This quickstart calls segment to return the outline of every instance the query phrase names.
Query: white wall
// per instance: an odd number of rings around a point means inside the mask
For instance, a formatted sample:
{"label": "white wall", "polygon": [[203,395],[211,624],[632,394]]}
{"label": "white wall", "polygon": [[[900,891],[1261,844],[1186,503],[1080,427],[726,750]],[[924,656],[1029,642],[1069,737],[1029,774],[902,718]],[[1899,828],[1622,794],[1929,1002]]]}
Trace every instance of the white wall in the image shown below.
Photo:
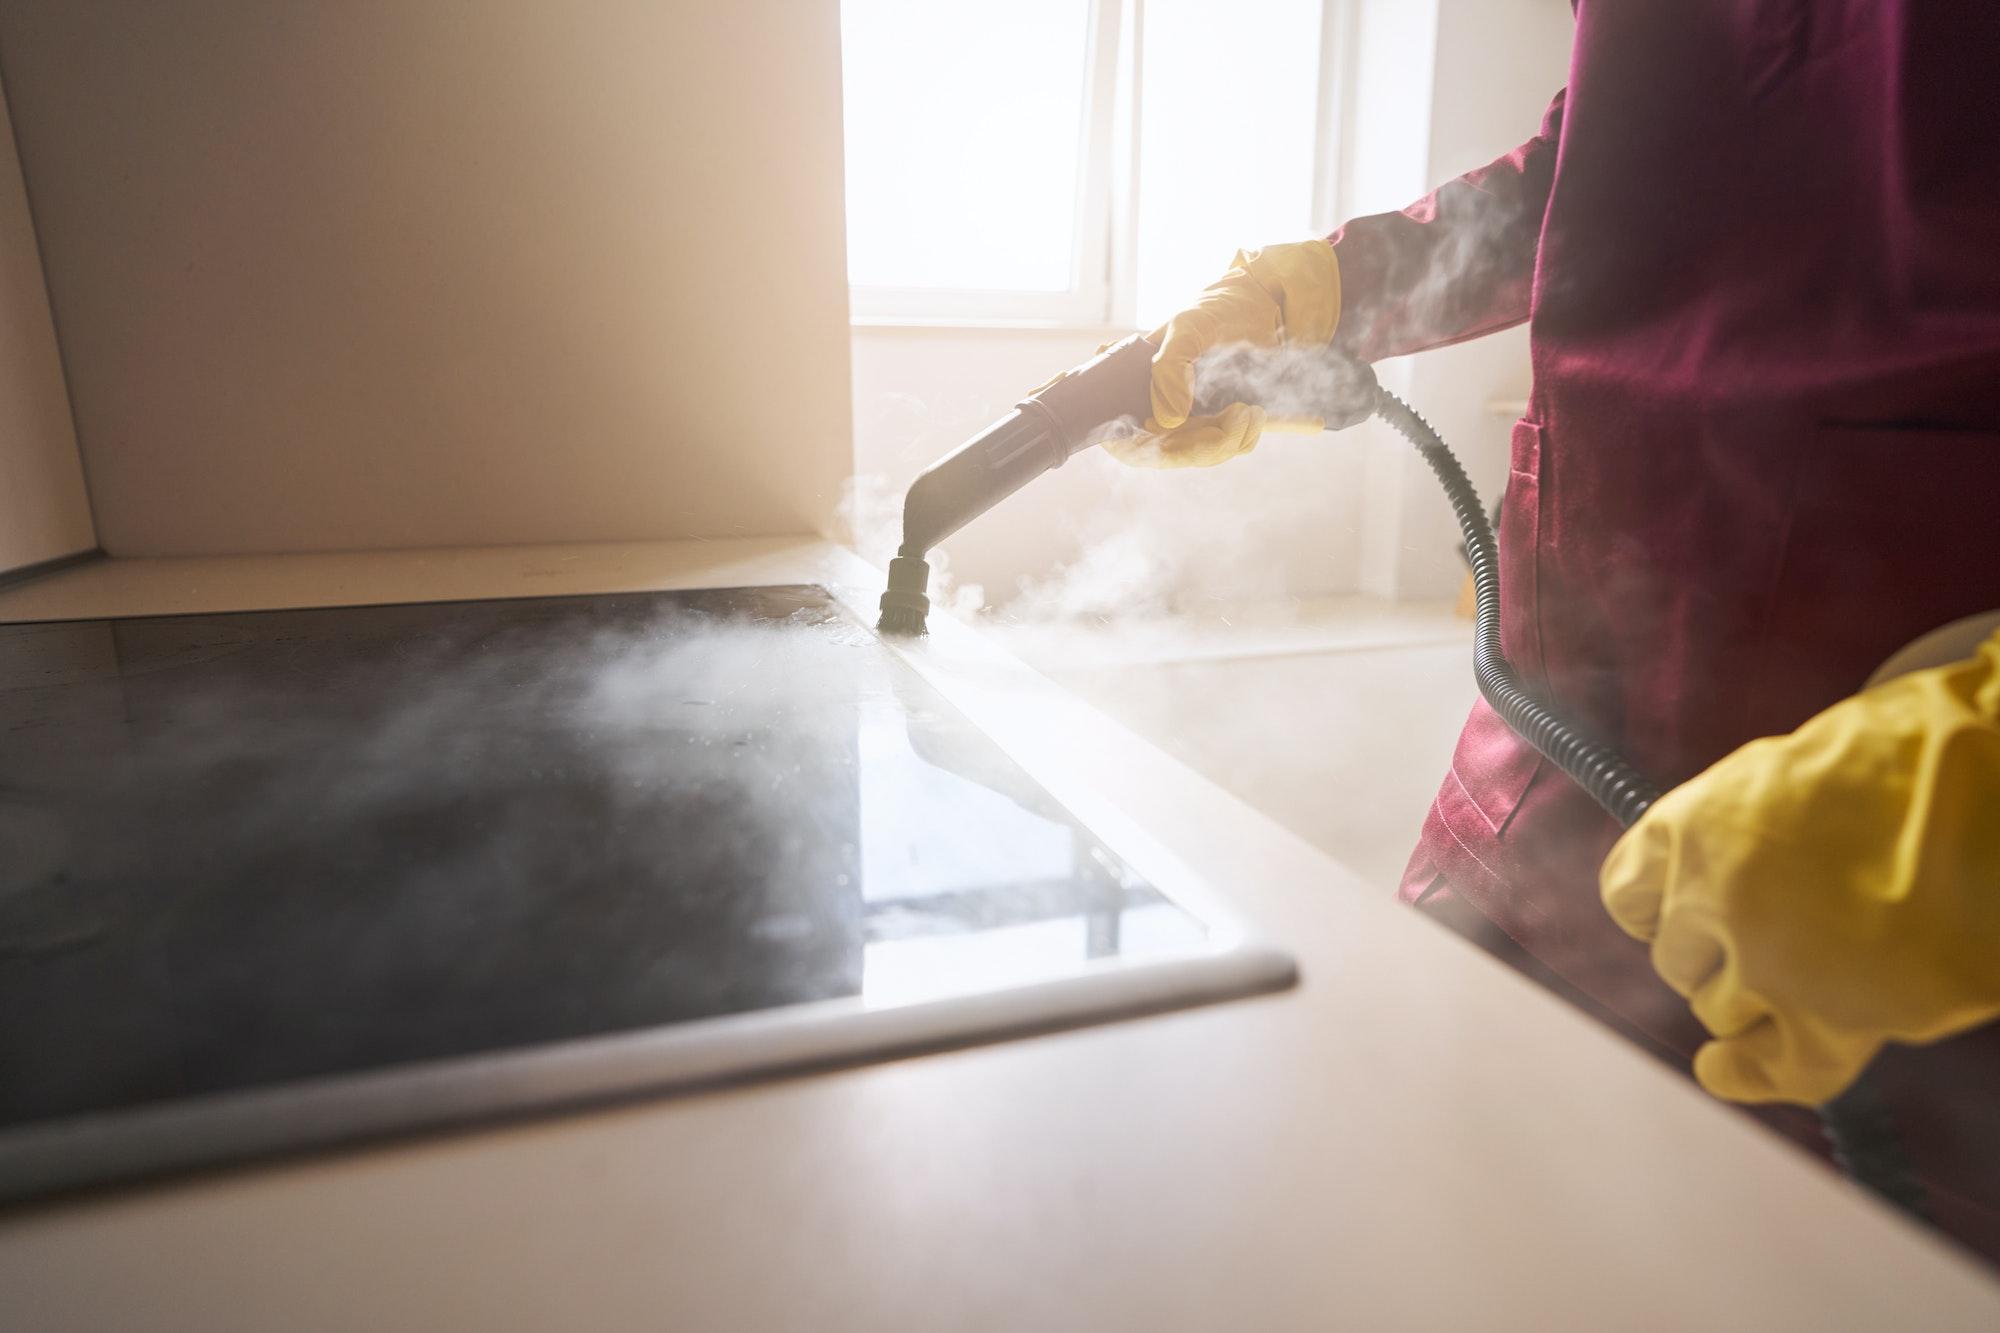
{"label": "white wall", "polygon": [[0,90],[0,573],[90,550],[96,543],[36,241],[7,114],[4,90]]}
{"label": "white wall", "polygon": [[[988,603],[1005,603],[1022,581],[1046,581],[1090,547],[1107,573],[1136,570],[1138,594],[1182,604],[1361,591],[1397,598],[1449,597],[1462,577],[1452,517],[1423,464],[1384,429],[1363,428],[1341,436],[1273,437],[1253,455],[1211,471],[1143,474],[1099,454],[1085,455],[1011,499],[946,544],[955,577],[983,585]],[[1359,74],[1349,99],[1351,147],[1340,178],[1348,214],[1400,208],[1444,180],[1506,152],[1534,134],[1548,100],[1565,81],[1572,24],[1567,0],[1360,0],[1355,25]],[[1084,358],[1119,330],[1039,332],[861,327],[853,331],[856,472],[875,478],[877,520],[916,471],[976,431],[1049,375]],[[1528,377],[1525,332],[1518,331],[1384,367],[1385,379],[1414,399],[1462,453],[1489,496],[1504,478],[1508,424],[1489,404],[1526,395]]]}
{"label": "white wall", "polygon": [[103,544],[114,555],[708,536],[808,531],[829,517],[850,459],[837,0],[352,0],[323,4],[230,0],[12,0],[0,8],[0,45]]}

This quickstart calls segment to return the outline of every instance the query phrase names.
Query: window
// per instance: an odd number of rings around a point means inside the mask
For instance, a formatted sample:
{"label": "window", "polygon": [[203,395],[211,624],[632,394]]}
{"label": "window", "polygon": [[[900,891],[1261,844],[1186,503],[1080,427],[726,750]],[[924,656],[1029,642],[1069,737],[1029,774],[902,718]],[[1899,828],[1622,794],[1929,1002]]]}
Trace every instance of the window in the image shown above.
{"label": "window", "polygon": [[843,28],[850,276],[857,315],[1008,318],[1101,323],[1106,310],[1105,230],[1117,5],[1081,0],[1003,0],[999,3],[941,3],[937,0],[843,0]]}
{"label": "window", "polygon": [[1324,231],[1325,143],[1331,143],[1322,34],[1341,0],[951,0],[843,0],[849,266],[854,315],[861,320],[1091,325],[1155,323],[1221,270],[1234,249]]}

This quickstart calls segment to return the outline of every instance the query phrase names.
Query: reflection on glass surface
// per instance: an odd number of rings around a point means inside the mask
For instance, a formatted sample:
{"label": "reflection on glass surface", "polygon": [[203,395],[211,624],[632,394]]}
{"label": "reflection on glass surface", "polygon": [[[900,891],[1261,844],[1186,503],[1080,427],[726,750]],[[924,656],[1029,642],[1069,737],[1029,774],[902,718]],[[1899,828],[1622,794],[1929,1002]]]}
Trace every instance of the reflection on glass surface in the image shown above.
{"label": "reflection on glass surface", "polygon": [[[955,755],[948,731],[925,719],[920,700],[906,687],[889,698],[864,700],[859,713],[860,809],[866,926],[861,995],[872,1004],[892,1004],[1047,980],[1101,958],[1182,954],[1200,947],[1205,936],[1198,923],[1131,874],[1014,768],[968,746]],[[1140,929],[1128,940],[1127,918],[1140,919]]]}
{"label": "reflection on glass surface", "polygon": [[918,757],[909,737],[909,714],[905,700],[891,696],[863,699],[859,712],[858,750],[861,767],[861,821],[864,897],[900,899],[991,884],[996,866],[1005,866],[1011,878],[1067,878],[1075,858],[1070,825],[1046,818],[997,791]]}
{"label": "reflection on glass surface", "polygon": [[1026,984],[1108,959],[1181,955],[1204,948],[1203,927],[1132,874],[983,735],[819,589],[771,588],[2,626],[0,630],[0,1081],[0,1125],[857,995],[878,1005]]}

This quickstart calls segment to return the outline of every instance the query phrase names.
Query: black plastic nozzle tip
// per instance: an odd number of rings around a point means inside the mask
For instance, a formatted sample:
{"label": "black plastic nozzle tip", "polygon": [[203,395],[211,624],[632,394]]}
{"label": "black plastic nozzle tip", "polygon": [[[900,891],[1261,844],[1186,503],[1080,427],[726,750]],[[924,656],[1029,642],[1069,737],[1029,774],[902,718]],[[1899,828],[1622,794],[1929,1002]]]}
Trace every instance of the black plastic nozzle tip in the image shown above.
{"label": "black plastic nozzle tip", "polygon": [[929,602],[926,592],[929,571],[927,562],[919,557],[897,556],[890,563],[888,588],[881,598],[878,629],[884,633],[902,636],[920,636],[926,633]]}
{"label": "black plastic nozzle tip", "polygon": [[884,607],[878,620],[878,630],[885,634],[898,637],[921,637],[927,633],[927,621],[925,611],[899,607]]}

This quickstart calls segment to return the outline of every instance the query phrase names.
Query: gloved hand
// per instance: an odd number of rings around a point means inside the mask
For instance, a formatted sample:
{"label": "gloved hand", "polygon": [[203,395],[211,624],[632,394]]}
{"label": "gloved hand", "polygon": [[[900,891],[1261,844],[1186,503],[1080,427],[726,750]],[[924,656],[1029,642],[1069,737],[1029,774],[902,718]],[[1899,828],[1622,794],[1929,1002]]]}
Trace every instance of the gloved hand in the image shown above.
{"label": "gloved hand", "polygon": [[1153,338],[1161,347],[1154,360],[1150,417],[1141,434],[1103,442],[1107,450],[1130,465],[1158,467],[1212,466],[1252,449],[1265,427],[1319,431],[1323,422],[1303,419],[1270,421],[1262,407],[1238,402],[1212,415],[1193,416],[1195,362],[1208,352],[1239,343],[1271,348],[1282,344],[1324,345],[1331,340],[1340,314],[1340,277],[1332,246],[1321,239],[1239,252],[1228,274],[1205,290],[1196,305],[1174,316]]}
{"label": "gloved hand", "polygon": [[1969,660],[1891,680],[1837,704],[1786,736],[1753,741],[1661,799],[1614,847],[1601,872],[1602,901],[1623,930],[1652,944],[1652,964],[1714,1036],[1695,1056],[1695,1076],[1711,1093],[1730,1100],[1823,1103],[1847,1088],[1886,1041],[1935,1041],[2000,1017],[2000,634]]}

